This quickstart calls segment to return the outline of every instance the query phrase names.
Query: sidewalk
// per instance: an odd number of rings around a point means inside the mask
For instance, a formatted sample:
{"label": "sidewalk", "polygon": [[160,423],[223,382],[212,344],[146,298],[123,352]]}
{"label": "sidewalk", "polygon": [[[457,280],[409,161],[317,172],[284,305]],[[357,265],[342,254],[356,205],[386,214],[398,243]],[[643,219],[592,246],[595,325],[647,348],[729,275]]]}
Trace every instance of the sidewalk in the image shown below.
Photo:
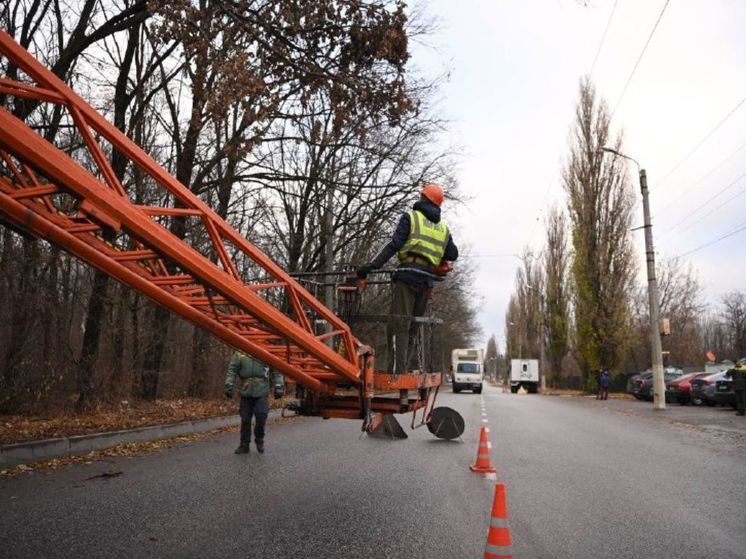
{"label": "sidewalk", "polygon": [[667,403],[665,410],[654,410],[652,402],[633,399],[615,399],[610,395],[610,399],[603,401],[597,401],[593,395],[583,396],[545,396],[549,397],[557,397],[572,398],[590,406],[602,406],[622,414],[696,428],[702,431],[726,433],[742,436],[746,436],[746,418],[738,416],[730,406],[725,407],[719,406],[715,407],[687,405],[683,406],[677,403]]}
{"label": "sidewalk", "polygon": [[[0,445],[0,467],[7,467],[82,454],[108,448],[122,444],[147,442],[214,430],[223,427],[239,425],[241,418],[237,415],[219,417],[117,431],[97,433]],[[280,409],[271,409],[269,417],[270,422],[280,418]]]}

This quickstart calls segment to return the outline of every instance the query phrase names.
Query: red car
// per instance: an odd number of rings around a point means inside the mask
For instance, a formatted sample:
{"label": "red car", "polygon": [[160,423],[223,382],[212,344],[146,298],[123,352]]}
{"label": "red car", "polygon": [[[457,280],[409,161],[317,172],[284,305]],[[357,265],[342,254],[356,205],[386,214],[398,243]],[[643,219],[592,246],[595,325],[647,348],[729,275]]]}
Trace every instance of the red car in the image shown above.
{"label": "red car", "polygon": [[666,401],[670,402],[675,401],[682,405],[685,405],[690,402],[697,404],[702,402],[698,400],[692,400],[691,395],[691,383],[694,379],[702,377],[710,373],[700,372],[696,372],[683,375],[666,383]]}

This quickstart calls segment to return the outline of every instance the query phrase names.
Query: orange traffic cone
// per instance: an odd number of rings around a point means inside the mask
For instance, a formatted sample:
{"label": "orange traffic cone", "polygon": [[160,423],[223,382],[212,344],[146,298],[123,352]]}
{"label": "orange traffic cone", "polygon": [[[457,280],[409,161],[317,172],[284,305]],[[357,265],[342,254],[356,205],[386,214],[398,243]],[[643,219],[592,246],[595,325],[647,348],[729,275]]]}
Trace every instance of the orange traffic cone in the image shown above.
{"label": "orange traffic cone", "polygon": [[495,494],[485,550],[484,559],[512,559],[511,535],[508,523],[508,515],[505,494],[505,488],[503,484],[496,484],[495,490]]}
{"label": "orange traffic cone", "polygon": [[475,472],[482,473],[495,473],[496,469],[492,466],[489,455],[489,443],[487,439],[487,427],[482,426],[480,434],[480,438],[476,460],[475,464],[471,465],[470,469]]}

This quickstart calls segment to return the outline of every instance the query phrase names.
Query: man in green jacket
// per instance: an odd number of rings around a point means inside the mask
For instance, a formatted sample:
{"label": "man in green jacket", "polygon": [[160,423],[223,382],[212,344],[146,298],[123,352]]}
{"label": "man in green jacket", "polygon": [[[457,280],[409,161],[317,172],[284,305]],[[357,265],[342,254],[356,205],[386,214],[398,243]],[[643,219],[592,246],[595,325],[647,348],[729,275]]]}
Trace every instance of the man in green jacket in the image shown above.
{"label": "man in green jacket", "polygon": [[744,359],[735,363],[733,368],[726,373],[726,376],[732,379],[732,384],[735,397],[735,402],[737,414],[742,416],[746,414],[746,363]]}
{"label": "man in green jacket", "polygon": [[241,418],[240,444],[234,453],[239,454],[249,453],[250,446],[252,417],[255,417],[254,437],[258,452],[263,453],[264,447],[265,427],[269,411],[269,401],[270,379],[273,387],[275,398],[281,398],[284,394],[284,380],[281,374],[275,372],[271,372],[265,364],[251,357],[236,351],[231,358],[225,382],[225,394],[228,399],[232,399],[234,386],[238,377],[239,392],[241,397],[239,414]]}

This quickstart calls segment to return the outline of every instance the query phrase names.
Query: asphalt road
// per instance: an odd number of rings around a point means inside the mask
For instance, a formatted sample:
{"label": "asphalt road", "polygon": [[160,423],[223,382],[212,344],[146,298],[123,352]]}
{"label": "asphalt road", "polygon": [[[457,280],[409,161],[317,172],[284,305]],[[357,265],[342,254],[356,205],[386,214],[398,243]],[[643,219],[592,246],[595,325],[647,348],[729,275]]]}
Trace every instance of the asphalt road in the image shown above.
{"label": "asphalt road", "polygon": [[[495,481],[471,472],[483,418],[491,429],[492,459],[506,488],[515,557],[580,558],[617,557],[746,557],[746,429],[700,427],[676,420],[675,414],[647,414],[648,405],[638,402],[597,402],[593,399],[509,395],[488,387],[483,395],[443,393],[441,403],[461,410],[467,426],[462,442],[436,441],[424,428],[411,432],[407,441],[389,441],[360,437],[359,422],[307,418],[269,427],[266,454],[233,455],[237,434],[227,434],[153,453],[0,480],[0,557],[147,557],[458,558],[483,557]],[[123,472],[115,477],[92,477],[107,472]]]}

